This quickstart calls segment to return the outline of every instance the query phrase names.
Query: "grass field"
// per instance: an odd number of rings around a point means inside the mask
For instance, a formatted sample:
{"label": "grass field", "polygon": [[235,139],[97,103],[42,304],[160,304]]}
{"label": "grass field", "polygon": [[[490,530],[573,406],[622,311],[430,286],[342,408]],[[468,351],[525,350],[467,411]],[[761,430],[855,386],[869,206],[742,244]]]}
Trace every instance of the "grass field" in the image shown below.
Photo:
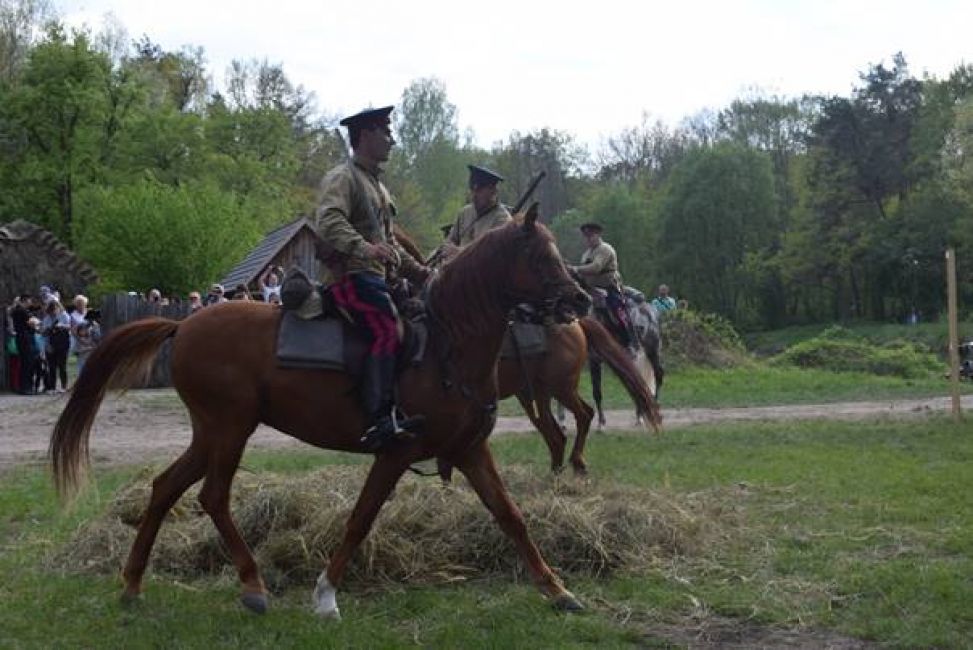
{"label": "grass field", "polygon": [[[188,581],[149,573],[145,602],[130,610],[117,603],[118,579],[72,575],[48,568],[47,558],[66,541],[79,524],[103,509],[115,490],[134,474],[135,468],[101,470],[96,493],[69,515],[60,514],[44,472],[28,467],[0,477],[0,570],[6,578],[0,587],[0,647],[253,648],[308,647],[558,647],[666,647],[704,640],[781,647],[788,643],[816,647],[859,639],[894,647],[969,647],[973,632],[973,512],[968,503],[973,484],[973,425],[930,419],[917,422],[844,423],[824,422],[744,424],[676,430],[659,439],[628,433],[597,434],[589,443],[588,460],[596,481],[612,481],[649,488],[718,495],[740,523],[722,544],[682,557],[666,558],[644,573],[599,579],[568,574],[567,583],[590,608],[583,615],[565,616],[551,611],[532,588],[510,577],[422,587],[403,584],[367,590],[350,585],[339,597],[345,619],[339,624],[319,622],[309,612],[310,585],[275,595],[267,616],[250,616],[237,604],[234,580],[214,577]],[[356,458],[308,449],[306,453],[252,453],[243,462],[248,471],[299,474],[332,462],[355,462]],[[502,464],[531,465],[542,471],[548,461],[539,440],[533,435],[499,437],[492,444]]]}
{"label": "grass field", "polygon": [[[660,401],[662,408],[707,408],[757,406],[780,404],[799,404],[924,398],[949,395],[949,381],[937,376],[920,379],[906,379],[862,373],[838,373],[821,370],[789,367],[769,367],[764,363],[756,362],[748,366],[723,369],[694,368],[674,371],[666,375]],[[607,370],[603,376],[604,408],[631,408],[631,401],[613,374]],[[521,415],[522,411],[514,398],[501,403],[501,415]],[[589,374],[583,372],[579,391],[584,400],[592,403]],[[973,383],[963,382],[960,390],[965,393],[973,393]]]}

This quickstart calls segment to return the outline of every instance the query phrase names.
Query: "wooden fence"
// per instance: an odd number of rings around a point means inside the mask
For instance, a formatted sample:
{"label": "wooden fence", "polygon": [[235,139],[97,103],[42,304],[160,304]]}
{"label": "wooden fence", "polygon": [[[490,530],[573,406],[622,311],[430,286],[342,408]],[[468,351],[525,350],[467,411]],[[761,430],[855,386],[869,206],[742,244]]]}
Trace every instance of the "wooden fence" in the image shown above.
{"label": "wooden fence", "polygon": [[[175,320],[182,320],[190,314],[190,306],[188,302],[164,305],[150,302],[140,297],[126,294],[114,294],[103,297],[100,308],[102,335],[104,336],[114,329],[126,323],[153,316],[157,316]],[[167,387],[171,385],[170,368],[170,353],[171,341],[166,341],[160,350],[147,381],[142,387],[154,388],[159,387]]]}

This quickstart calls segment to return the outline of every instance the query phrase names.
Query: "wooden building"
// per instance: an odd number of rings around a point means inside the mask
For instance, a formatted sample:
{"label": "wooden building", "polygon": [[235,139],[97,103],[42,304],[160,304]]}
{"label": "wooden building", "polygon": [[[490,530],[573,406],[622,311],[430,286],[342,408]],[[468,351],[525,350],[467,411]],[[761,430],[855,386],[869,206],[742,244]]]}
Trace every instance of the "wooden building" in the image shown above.
{"label": "wooden building", "polygon": [[286,270],[299,266],[313,278],[318,277],[318,262],[315,256],[315,242],[318,237],[307,218],[302,217],[270,232],[241,262],[228,272],[221,282],[228,297],[232,297],[232,293],[239,284],[245,284],[256,299],[260,297],[259,280],[267,269],[280,266]]}

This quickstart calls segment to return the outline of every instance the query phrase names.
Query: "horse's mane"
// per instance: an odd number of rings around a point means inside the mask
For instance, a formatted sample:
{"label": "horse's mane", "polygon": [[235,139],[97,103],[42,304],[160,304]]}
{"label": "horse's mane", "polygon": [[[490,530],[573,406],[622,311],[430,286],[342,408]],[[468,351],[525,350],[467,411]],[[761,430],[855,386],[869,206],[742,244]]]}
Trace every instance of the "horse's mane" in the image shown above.
{"label": "horse's mane", "polygon": [[455,333],[460,336],[481,334],[493,322],[506,316],[502,311],[504,286],[495,280],[511,268],[517,256],[523,254],[522,247],[532,238],[541,243],[553,242],[553,237],[547,228],[539,223],[535,225],[536,233],[526,232],[521,224],[514,222],[489,231],[471,244],[465,247],[451,260],[443,266],[439,276],[430,287],[430,297],[439,318],[448,318]]}

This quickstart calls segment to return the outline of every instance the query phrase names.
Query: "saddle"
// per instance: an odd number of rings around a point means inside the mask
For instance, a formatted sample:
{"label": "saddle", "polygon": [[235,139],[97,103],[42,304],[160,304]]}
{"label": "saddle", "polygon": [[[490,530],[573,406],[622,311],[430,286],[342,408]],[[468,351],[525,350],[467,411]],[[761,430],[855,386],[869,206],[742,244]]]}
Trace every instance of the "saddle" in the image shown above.
{"label": "saddle", "polygon": [[[340,370],[357,377],[361,376],[369,345],[367,337],[336,304],[328,288],[317,286],[301,269],[292,269],[286,276],[281,289],[281,314],[276,341],[277,365],[282,368]],[[398,372],[408,365],[418,365],[424,356],[428,337],[428,329],[422,314],[413,314],[411,318],[401,320],[403,327],[403,341],[397,361]]]}

